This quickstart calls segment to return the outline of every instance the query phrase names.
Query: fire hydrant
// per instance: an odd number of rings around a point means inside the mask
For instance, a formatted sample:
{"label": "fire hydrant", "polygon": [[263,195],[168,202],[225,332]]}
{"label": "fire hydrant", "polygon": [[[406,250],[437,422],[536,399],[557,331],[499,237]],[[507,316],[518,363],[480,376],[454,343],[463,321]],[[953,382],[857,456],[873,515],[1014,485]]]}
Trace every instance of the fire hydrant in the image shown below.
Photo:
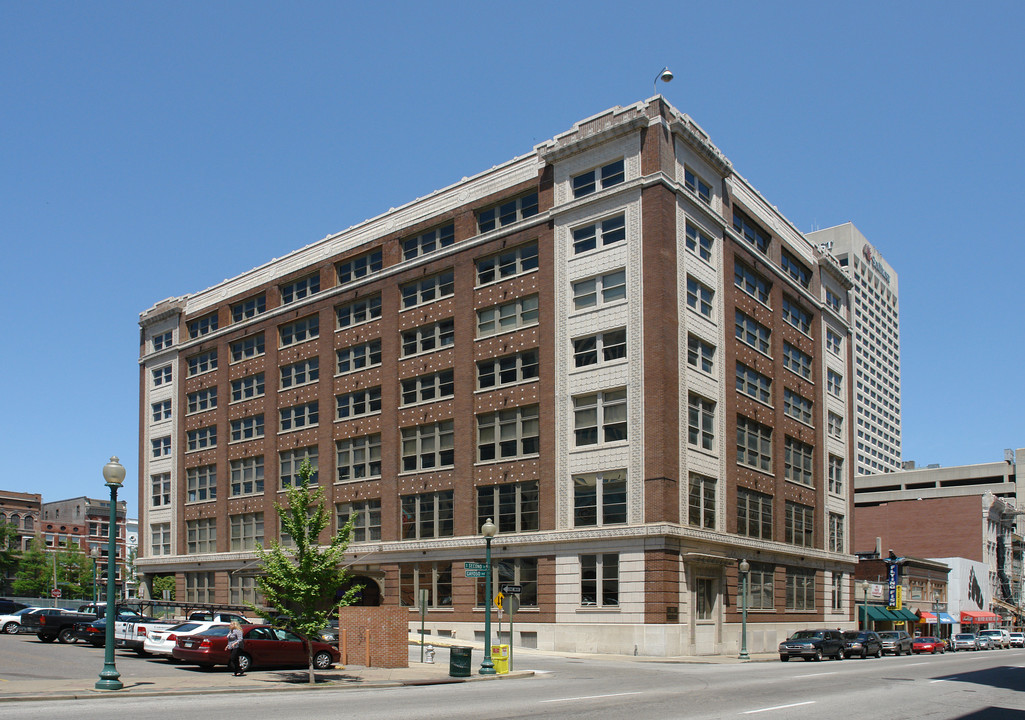
{"label": "fire hydrant", "polygon": [[427,645],[425,652],[425,663],[430,664],[434,664],[435,660],[435,651],[432,645]]}

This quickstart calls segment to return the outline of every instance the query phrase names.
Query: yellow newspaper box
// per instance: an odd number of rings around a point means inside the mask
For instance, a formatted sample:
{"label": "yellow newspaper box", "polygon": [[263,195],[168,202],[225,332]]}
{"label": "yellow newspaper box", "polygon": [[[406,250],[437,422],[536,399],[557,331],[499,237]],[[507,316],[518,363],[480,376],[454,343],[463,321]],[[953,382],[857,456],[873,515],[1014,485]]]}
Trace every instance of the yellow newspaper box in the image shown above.
{"label": "yellow newspaper box", "polygon": [[492,660],[496,674],[509,674],[509,645],[503,644],[501,645],[491,645],[492,656]]}

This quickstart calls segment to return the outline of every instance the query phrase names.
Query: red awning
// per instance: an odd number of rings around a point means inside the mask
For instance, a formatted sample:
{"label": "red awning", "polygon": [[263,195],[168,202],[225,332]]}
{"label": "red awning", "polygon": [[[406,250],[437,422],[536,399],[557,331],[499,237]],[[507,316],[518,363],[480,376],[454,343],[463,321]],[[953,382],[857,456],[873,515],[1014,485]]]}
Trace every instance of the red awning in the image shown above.
{"label": "red awning", "polygon": [[999,622],[999,617],[993,613],[981,611],[961,611],[961,624],[981,624]]}
{"label": "red awning", "polygon": [[918,614],[921,622],[931,623],[935,623],[937,619],[935,614],[925,611],[919,610]]}

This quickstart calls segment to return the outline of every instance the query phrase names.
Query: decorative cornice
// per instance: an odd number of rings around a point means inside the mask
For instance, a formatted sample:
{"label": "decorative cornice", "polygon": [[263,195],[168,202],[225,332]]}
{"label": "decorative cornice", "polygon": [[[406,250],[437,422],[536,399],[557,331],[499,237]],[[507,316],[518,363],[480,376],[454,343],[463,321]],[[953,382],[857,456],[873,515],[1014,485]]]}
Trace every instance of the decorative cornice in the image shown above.
{"label": "decorative cornice", "polygon": [[709,136],[687,115],[682,114],[669,122],[669,129],[673,134],[678,136],[699,153],[704,160],[724,178],[728,177],[734,173],[732,164],[726,157],[711,141]]}

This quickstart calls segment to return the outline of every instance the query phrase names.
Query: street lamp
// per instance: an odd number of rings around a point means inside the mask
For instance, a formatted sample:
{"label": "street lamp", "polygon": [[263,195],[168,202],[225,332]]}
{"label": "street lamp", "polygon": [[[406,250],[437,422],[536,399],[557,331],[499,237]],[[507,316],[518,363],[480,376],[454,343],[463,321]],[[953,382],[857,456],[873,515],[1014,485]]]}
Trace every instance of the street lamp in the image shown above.
{"label": "street lamp", "polygon": [[486,597],[484,656],[479,672],[482,675],[492,675],[496,673],[491,656],[491,629],[490,625],[492,602],[492,577],[491,554],[491,542],[498,528],[493,524],[492,519],[488,518],[486,522],[481,528],[481,534],[486,538],[486,585],[485,589]]}
{"label": "street lamp", "polygon": [[867,601],[870,584],[867,580],[862,580],[861,587],[863,591],[862,626],[862,630],[866,630],[869,629],[868,624]]}
{"label": "street lamp", "polygon": [[119,679],[120,675],[115,667],[114,644],[114,628],[117,614],[115,604],[115,585],[114,580],[116,573],[116,513],[117,491],[124,480],[126,472],[116,456],[112,456],[110,460],[103,468],[103,475],[106,484],[110,489],[110,498],[107,570],[107,598],[105,612],[106,621],[105,652],[104,666],[94,687],[99,690],[118,690],[124,688]]}
{"label": "street lamp", "polygon": [[98,559],[101,553],[99,547],[94,545],[90,551],[90,555],[93,561],[94,568],[93,579],[93,604],[95,605],[98,601]]}
{"label": "street lamp", "polygon": [[664,67],[655,78],[653,85],[653,94],[657,95],[657,82],[661,79],[665,83],[671,82],[674,77],[673,73],[669,69],[668,67]]}
{"label": "street lamp", "polygon": [[741,651],[738,659],[749,659],[747,644],[747,626],[748,588],[748,583],[750,566],[746,559],[742,559],[738,568],[742,578],[742,622]]}

